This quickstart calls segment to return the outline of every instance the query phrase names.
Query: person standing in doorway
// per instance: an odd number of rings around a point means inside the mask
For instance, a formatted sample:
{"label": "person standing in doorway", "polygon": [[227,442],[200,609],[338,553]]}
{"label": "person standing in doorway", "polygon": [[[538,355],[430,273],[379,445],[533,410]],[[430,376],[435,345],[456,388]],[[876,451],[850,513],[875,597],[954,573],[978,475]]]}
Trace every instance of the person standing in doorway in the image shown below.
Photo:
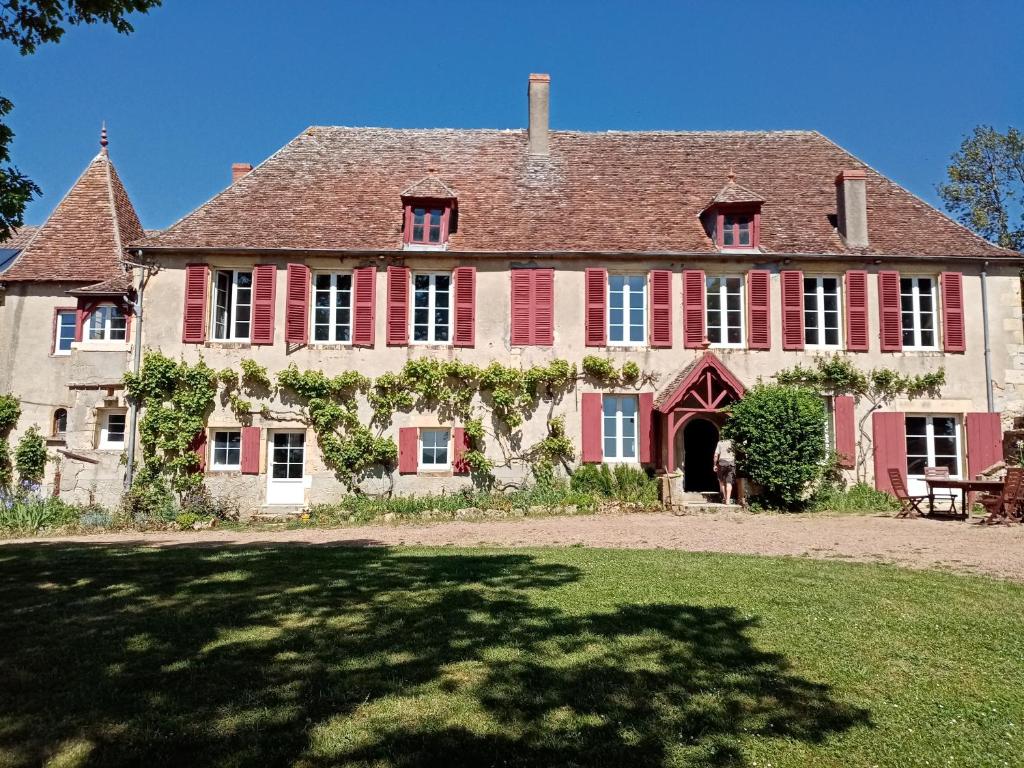
{"label": "person standing in doorway", "polygon": [[717,443],[713,458],[715,472],[718,480],[723,503],[727,505],[731,504],[732,489],[736,479],[735,453],[733,444],[731,440],[722,438]]}

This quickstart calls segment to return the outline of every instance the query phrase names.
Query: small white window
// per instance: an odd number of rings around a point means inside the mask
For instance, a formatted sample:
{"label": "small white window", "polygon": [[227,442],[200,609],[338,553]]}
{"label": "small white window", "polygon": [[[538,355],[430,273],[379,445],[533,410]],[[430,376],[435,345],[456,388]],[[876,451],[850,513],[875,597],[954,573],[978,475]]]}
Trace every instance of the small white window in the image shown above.
{"label": "small white window", "polygon": [[211,469],[220,471],[239,470],[241,454],[241,439],[239,430],[217,430],[213,434],[211,461]]}
{"label": "small white window", "polygon": [[54,345],[54,355],[66,355],[70,354],[72,344],[75,340],[77,316],[76,310],[62,310],[57,312]]}
{"label": "small white window", "polygon": [[125,444],[126,422],[126,413],[122,411],[107,411],[102,414],[100,422],[99,449],[119,450],[123,448]]}
{"label": "small white window", "polygon": [[88,340],[93,341],[126,341],[127,325],[127,318],[122,309],[112,304],[101,304],[94,309],[88,318]]}
{"label": "small white window", "polygon": [[708,341],[713,345],[723,347],[742,347],[744,343],[744,281],[742,277],[706,277],[706,328]]}
{"label": "small white window", "polygon": [[228,341],[250,341],[252,289],[252,271],[220,270],[215,273],[213,312],[214,339]]}
{"label": "small white window", "polygon": [[637,411],[638,402],[636,396],[620,396],[604,395],[603,400],[603,457],[606,462],[637,462]]}
{"label": "small white window", "polygon": [[805,344],[809,347],[822,347],[837,348],[841,346],[841,320],[840,316],[841,298],[840,280],[836,277],[804,277],[804,312]]}
{"label": "small white window", "polygon": [[926,467],[947,467],[951,478],[959,478],[961,474],[960,445],[960,430],[958,420],[955,416],[913,416],[909,415],[905,417],[906,439],[907,469],[908,478],[924,478]]}
{"label": "small white window", "polygon": [[919,350],[930,350],[937,349],[936,326],[935,322],[936,310],[935,281],[928,277],[900,278],[903,343],[904,349]]}
{"label": "small white window", "polygon": [[420,468],[426,470],[441,470],[450,468],[449,452],[450,431],[446,429],[421,429],[419,433],[420,445]]}
{"label": "small white window", "polygon": [[351,343],[352,319],[352,273],[318,273],[314,279],[313,314],[313,341],[323,343]]}
{"label": "small white window", "polygon": [[641,275],[626,276],[613,274],[608,277],[608,339],[610,345],[643,345],[646,341],[646,277]]}
{"label": "small white window", "polygon": [[449,343],[451,322],[451,273],[423,273],[413,275],[413,287],[414,291],[412,313],[413,341],[421,343]]}

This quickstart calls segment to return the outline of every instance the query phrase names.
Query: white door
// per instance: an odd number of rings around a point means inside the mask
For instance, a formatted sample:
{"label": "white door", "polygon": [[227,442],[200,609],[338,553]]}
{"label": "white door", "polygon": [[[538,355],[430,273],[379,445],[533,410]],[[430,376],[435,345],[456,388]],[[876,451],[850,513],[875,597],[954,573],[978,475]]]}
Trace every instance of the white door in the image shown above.
{"label": "white door", "polygon": [[300,505],[304,503],[305,431],[271,431],[268,443],[268,483],[266,504],[271,505]]}
{"label": "white door", "polygon": [[[933,416],[917,415],[909,415],[905,418],[908,471],[907,483],[908,493],[912,495],[927,495],[928,487],[925,481],[925,467],[942,467],[948,469],[951,479],[962,479],[959,420],[954,416],[940,415]],[[959,497],[959,491],[954,491],[953,495]],[[942,494],[950,493],[943,489]]]}

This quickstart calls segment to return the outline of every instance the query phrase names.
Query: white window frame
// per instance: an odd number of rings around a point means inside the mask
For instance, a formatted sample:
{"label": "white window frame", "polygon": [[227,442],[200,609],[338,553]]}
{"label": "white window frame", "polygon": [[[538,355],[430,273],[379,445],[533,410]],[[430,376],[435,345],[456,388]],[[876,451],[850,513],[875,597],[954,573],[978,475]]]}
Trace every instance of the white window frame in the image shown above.
{"label": "white window frame", "polygon": [[[828,275],[812,276],[805,275],[803,291],[804,297],[804,308],[805,347],[809,349],[829,349],[834,350],[843,348],[843,309],[842,280],[837,276]],[[837,325],[837,343],[829,344],[824,341],[826,311],[824,305],[825,293],[823,283],[827,279],[835,280],[836,287]],[[815,281],[815,289],[816,307],[813,311],[807,309],[807,297],[809,293],[806,287],[807,281]],[[806,322],[806,317],[812,311],[816,322],[816,328],[812,329]],[[809,330],[815,330],[817,337],[817,342],[807,342],[807,334]]]}
{"label": "white window frame", "polygon": [[[241,463],[241,433],[240,429],[215,429],[211,431],[209,443],[210,448],[209,463],[209,469],[212,471],[240,471]],[[222,464],[217,462],[217,439],[219,435],[230,435],[232,434],[238,435],[238,448],[237,446],[238,460],[236,463],[226,463]],[[226,457],[230,455],[232,449],[230,445],[226,445],[223,449]]]}
{"label": "white window frame", "polygon": [[[229,342],[250,342],[252,333],[253,315],[253,290],[255,286],[253,269],[214,269],[213,274],[210,326],[213,340]],[[248,274],[250,280],[249,291],[249,303],[242,305],[249,307],[249,317],[248,322],[249,334],[244,336],[236,336],[235,332],[238,321],[237,315],[238,307],[239,276]],[[218,281],[221,274],[231,274],[231,287],[229,301],[228,316],[226,322],[226,334],[218,337],[217,324],[218,300]]]}
{"label": "white window frame", "polygon": [[[625,274],[619,273],[610,273],[606,285],[607,327],[607,342],[609,346],[625,346],[630,347],[645,346],[647,342],[648,314],[649,313],[648,300],[649,279],[648,275],[636,273]],[[622,307],[623,317],[622,327],[623,333],[623,339],[618,341],[612,340],[611,298],[612,292],[612,280],[616,278],[621,278],[627,281],[631,278],[639,278],[642,282],[642,287],[639,293],[642,316],[642,322],[640,326],[641,339],[634,339],[630,337],[630,332],[634,324],[630,321],[631,313],[635,309],[632,300],[638,293],[631,289],[628,282],[624,282],[622,291],[623,301]]]}
{"label": "white window frame", "polygon": [[[97,305],[92,309],[86,322],[83,336],[85,341],[93,343],[110,343],[123,344],[127,343],[128,333],[128,316],[122,308],[111,302],[104,302]],[[112,338],[113,328],[113,312],[119,312],[124,321],[123,338]],[[98,338],[93,335],[97,330],[100,334]],[[98,322],[102,317],[102,323]]]}
{"label": "white window frame", "polygon": [[[725,280],[738,280],[739,288],[740,342],[721,341],[717,342],[710,342],[710,347],[717,348],[744,348],[746,344],[746,316],[747,312],[746,301],[746,281],[742,275],[725,275],[706,275],[705,282],[705,331],[709,339],[712,325],[708,320],[710,312],[715,311],[718,315],[718,327],[723,338],[727,338],[728,334],[728,299],[729,293]],[[710,294],[709,284],[711,280],[722,280],[718,293],[720,305],[718,310],[710,310],[707,299]]]}
{"label": "white window frame", "polygon": [[[957,464],[957,473],[950,473],[951,479],[962,479],[964,466],[964,459],[962,435],[963,426],[960,414],[942,413],[931,414],[913,413],[906,413],[903,418],[921,418],[926,420],[926,431],[925,435],[926,445],[925,467],[936,467],[934,419],[939,418],[952,419],[954,424],[955,453]],[[908,469],[908,479],[923,479],[925,474],[909,474],[909,461],[912,455],[907,451]]]}
{"label": "white window frame", "polygon": [[[311,344],[334,344],[351,345],[353,332],[354,298],[354,274],[350,271],[320,271],[313,274],[311,290],[310,337]],[[316,340],[316,327],[324,325],[316,322],[316,313],[318,308],[316,303],[317,289],[317,277],[330,276],[330,286],[326,291],[329,297],[328,311],[329,315],[328,327],[332,338],[325,340]],[[349,303],[348,340],[336,340],[338,307],[337,302],[338,294],[345,292],[338,288],[339,277],[348,276],[350,280],[350,286],[348,290]]]}
{"label": "white window frame", "polygon": [[[127,421],[127,412],[123,410],[106,410],[101,412],[100,429],[99,433],[98,448],[102,450],[123,450],[126,445],[128,424]],[[120,416],[124,421],[124,425],[121,432],[122,437],[121,442],[111,441],[109,437],[110,433],[110,420],[111,416]]]}
{"label": "white window frame", "polygon": [[[903,349],[911,351],[935,351],[939,349],[939,322],[940,318],[937,294],[937,278],[927,275],[900,275],[900,304],[902,329],[905,334],[909,330],[913,335],[913,343],[909,344],[903,341]],[[932,323],[932,330],[933,344],[925,345],[921,343],[922,333],[922,319],[925,314],[921,309],[920,300],[922,293],[919,282],[924,279],[930,280],[931,311]],[[902,309],[904,295],[902,280],[912,280],[910,297],[912,301],[912,308],[910,312],[913,322],[913,327],[908,329],[902,315],[908,314]]]}
{"label": "white window frame", "polygon": [[[417,462],[418,470],[426,472],[438,472],[449,471],[452,466],[452,430],[445,427],[431,427],[418,429],[418,442],[417,447],[418,453]],[[427,432],[433,435],[444,433],[445,437],[445,450],[446,462],[442,464],[433,462],[427,463],[424,459],[424,436]],[[440,445],[434,444],[429,447],[435,451]]]}
{"label": "white window frame", "polygon": [[[73,309],[58,309],[57,312],[53,350],[53,356],[66,356],[71,354],[72,346],[75,341],[77,322],[77,310]],[[63,320],[66,318],[70,319],[68,326],[71,330],[71,337],[69,345],[67,349],[61,349],[60,345],[61,339],[61,333],[64,326]]]}
{"label": "white window frame", "polygon": [[[454,329],[454,276],[452,272],[439,271],[435,272],[420,271],[410,274],[410,307],[409,312],[410,344],[451,346]],[[415,338],[417,324],[415,320],[416,304],[415,300],[417,291],[416,282],[416,277],[429,277],[429,283],[427,288],[428,300],[427,312],[428,320],[427,324],[428,338],[419,340]],[[437,277],[447,277],[449,281],[448,288],[448,311],[447,340],[437,340],[437,330],[440,326],[435,323],[436,297],[436,281]]]}
{"label": "white window frame", "polygon": [[[636,395],[624,394],[606,394],[602,396],[601,423],[601,441],[603,462],[613,464],[639,464],[639,399]],[[633,421],[633,457],[624,457],[624,433],[623,426],[626,420],[621,403],[628,398],[634,402]],[[608,417],[606,413],[605,404],[610,400],[617,400],[617,406],[611,418],[615,428],[615,450],[611,456],[606,449],[606,440],[608,436],[607,423]]]}

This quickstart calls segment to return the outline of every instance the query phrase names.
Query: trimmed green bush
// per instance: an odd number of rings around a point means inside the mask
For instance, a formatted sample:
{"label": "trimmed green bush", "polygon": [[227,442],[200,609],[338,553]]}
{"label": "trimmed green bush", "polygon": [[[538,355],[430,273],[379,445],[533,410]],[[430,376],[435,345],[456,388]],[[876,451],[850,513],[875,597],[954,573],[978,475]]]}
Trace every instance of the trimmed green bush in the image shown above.
{"label": "trimmed green bush", "polygon": [[15,450],[15,465],[19,476],[22,482],[41,484],[44,476],[47,457],[46,444],[37,427],[32,425],[20,439]]}
{"label": "trimmed green bush", "polygon": [[889,494],[878,490],[865,483],[857,483],[849,488],[830,487],[822,489],[810,502],[810,508],[816,511],[849,512],[864,512],[889,511],[898,509],[899,505],[895,498]]}
{"label": "trimmed green bush", "polygon": [[658,501],[658,483],[640,468],[622,464],[611,466],[607,464],[586,464],[579,467],[573,474],[571,480],[571,488],[579,492],[593,494],[620,501],[653,504]]}

